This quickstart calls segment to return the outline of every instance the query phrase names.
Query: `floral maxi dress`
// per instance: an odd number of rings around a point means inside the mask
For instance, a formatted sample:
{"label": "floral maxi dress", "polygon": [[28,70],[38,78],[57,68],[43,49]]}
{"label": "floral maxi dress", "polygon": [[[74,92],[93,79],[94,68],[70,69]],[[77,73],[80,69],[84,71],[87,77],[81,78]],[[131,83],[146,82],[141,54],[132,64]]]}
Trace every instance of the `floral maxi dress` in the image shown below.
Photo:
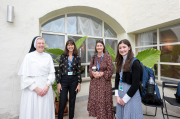
{"label": "floral maxi dress", "polygon": [[[88,105],[87,109],[89,113],[89,116],[96,117],[98,118],[96,119],[113,119],[113,108],[112,91],[111,79],[113,72],[113,65],[111,57],[109,54],[104,54],[102,61],[101,61],[101,57],[98,57],[98,59],[96,54],[94,61],[94,66],[93,63],[93,58],[92,56],[91,61],[89,69],[89,75],[91,78],[90,86],[89,90],[89,94]],[[92,67],[95,66],[97,67],[97,59],[99,64],[101,62],[100,66],[99,70],[100,72],[104,72],[104,74],[102,77],[98,78],[93,77],[92,72]]]}

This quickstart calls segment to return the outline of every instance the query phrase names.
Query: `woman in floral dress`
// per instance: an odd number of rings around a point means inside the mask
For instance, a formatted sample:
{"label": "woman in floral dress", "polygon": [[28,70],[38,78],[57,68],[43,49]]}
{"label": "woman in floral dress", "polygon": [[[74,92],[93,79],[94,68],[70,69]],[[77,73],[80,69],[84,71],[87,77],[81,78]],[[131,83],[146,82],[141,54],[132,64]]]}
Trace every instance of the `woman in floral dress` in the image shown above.
{"label": "woman in floral dress", "polygon": [[[92,56],[90,65],[89,70],[89,74],[91,79],[89,93],[88,107],[87,109],[89,113],[89,116],[96,117],[98,118],[96,119],[113,119],[113,109],[112,90],[111,79],[113,72],[113,65],[112,60],[110,55],[105,53],[105,47],[103,41],[99,40],[96,43],[95,51],[95,55],[93,56]],[[97,71],[92,71],[92,67],[96,65]],[[93,62],[93,58],[94,60],[94,65]]]}

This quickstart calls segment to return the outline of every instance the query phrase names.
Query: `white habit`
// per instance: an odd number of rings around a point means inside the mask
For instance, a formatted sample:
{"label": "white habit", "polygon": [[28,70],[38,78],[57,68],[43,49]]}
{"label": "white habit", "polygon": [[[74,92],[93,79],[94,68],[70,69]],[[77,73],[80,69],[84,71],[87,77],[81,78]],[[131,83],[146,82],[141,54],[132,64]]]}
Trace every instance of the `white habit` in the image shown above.
{"label": "white habit", "polygon": [[55,119],[54,102],[53,95],[52,86],[50,86],[47,94],[42,97],[38,95],[37,94],[33,89],[35,89],[37,87],[44,89],[47,83],[51,85],[53,84],[55,79],[55,75],[54,73],[55,71],[52,59],[50,55],[46,53],[38,53],[37,51],[33,51],[35,52],[28,53],[25,57],[22,64],[20,69],[18,73],[21,77],[21,85],[22,93],[21,102],[19,119]]}

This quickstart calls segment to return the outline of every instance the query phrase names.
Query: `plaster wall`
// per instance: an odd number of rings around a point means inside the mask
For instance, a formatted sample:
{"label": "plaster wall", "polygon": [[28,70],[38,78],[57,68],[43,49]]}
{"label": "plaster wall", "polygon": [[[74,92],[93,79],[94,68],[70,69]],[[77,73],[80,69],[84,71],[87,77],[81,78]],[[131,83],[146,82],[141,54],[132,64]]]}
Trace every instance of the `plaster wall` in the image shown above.
{"label": "plaster wall", "polygon": [[[20,83],[20,78],[17,74],[24,57],[28,53],[32,40],[34,36],[40,35],[40,18],[53,11],[65,8],[65,7],[78,6],[85,6],[97,9],[97,10],[101,11],[111,17],[122,27],[122,31],[125,31],[127,26],[126,21],[126,8],[125,10],[126,5],[123,0],[65,0],[22,0],[1,0],[0,9],[0,38],[1,42],[0,47],[1,50],[0,55],[1,56],[0,61],[0,67],[1,65],[0,74],[0,80],[1,84],[0,89],[0,119],[7,119],[15,117],[19,115],[20,100],[21,96]],[[14,23],[7,23],[7,5],[11,5],[14,6],[15,16]],[[82,91],[81,95],[87,95],[87,91]],[[113,25],[110,21],[107,21],[108,24]],[[86,86],[81,87],[85,88],[88,90]],[[116,30],[117,34],[120,31]],[[101,20],[106,20],[105,18]],[[125,34],[124,32],[120,34]],[[86,84],[87,86],[90,84]]]}
{"label": "plaster wall", "polygon": [[127,5],[127,9],[126,7],[127,13],[127,32],[130,33],[135,33],[147,31],[161,27],[169,26],[175,24],[180,23],[180,0],[128,0]]}

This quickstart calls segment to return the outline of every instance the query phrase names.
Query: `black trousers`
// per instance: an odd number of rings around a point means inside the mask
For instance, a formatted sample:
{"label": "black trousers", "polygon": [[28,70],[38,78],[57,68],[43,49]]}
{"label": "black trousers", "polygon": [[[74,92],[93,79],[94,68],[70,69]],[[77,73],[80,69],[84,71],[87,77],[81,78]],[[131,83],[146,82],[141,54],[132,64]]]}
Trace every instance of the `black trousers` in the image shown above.
{"label": "black trousers", "polygon": [[76,76],[71,75],[67,76],[62,76],[61,80],[60,81],[62,89],[61,91],[60,89],[60,99],[59,106],[58,119],[63,119],[63,115],[66,104],[68,91],[69,91],[69,119],[73,119],[74,117],[75,99],[76,101],[76,91],[75,91],[77,87],[78,83],[78,77]]}

